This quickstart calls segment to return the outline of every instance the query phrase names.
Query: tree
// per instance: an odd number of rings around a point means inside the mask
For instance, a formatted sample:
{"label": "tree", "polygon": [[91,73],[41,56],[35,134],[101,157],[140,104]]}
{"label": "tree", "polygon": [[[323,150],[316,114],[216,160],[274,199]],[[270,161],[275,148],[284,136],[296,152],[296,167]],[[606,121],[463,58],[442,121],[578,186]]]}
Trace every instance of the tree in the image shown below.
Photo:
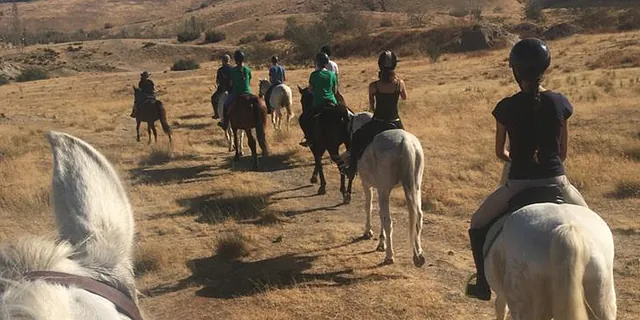
{"label": "tree", "polygon": [[423,27],[430,21],[432,17],[430,11],[432,5],[432,1],[426,0],[408,0],[403,2],[404,10],[407,16],[409,25],[413,27]]}

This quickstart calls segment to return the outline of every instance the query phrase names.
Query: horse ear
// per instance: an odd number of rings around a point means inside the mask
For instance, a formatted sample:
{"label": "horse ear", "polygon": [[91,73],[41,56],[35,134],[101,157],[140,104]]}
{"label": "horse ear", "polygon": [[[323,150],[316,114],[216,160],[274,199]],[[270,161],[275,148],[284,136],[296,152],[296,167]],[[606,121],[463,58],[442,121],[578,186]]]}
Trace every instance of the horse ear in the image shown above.
{"label": "horse ear", "polygon": [[87,259],[93,265],[103,268],[109,273],[125,279],[132,268],[134,229],[134,221],[131,207],[124,188],[118,175],[107,159],[89,144],[71,135],[52,131],[47,133],[47,137],[52,147],[53,157],[52,201],[61,239],[68,241],[77,248],[79,260]]}

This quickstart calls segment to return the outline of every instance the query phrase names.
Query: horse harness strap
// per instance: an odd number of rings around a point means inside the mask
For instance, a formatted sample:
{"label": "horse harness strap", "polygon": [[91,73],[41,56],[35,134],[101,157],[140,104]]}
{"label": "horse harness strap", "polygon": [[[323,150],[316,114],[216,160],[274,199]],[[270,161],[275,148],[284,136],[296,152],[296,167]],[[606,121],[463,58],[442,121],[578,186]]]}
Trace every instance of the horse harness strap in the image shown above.
{"label": "horse harness strap", "polygon": [[114,304],[120,313],[127,316],[133,320],[143,320],[139,309],[131,297],[115,287],[93,279],[86,277],[79,276],[66,273],[51,271],[33,271],[26,273],[25,280],[30,281],[40,280],[69,287],[71,286],[82,289],[102,297]]}

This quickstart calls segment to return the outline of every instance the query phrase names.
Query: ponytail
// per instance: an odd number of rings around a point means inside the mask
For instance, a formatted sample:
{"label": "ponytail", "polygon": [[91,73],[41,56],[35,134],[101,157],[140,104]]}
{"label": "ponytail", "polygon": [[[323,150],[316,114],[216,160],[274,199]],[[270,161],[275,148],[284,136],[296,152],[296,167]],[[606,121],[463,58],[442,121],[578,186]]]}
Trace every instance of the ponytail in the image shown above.
{"label": "ponytail", "polygon": [[393,82],[396,76],[395,70],[388,69],[384,69],[380,71],[378,76],[381,81],[389,83]]}
{"label": "ponytail", "polygon": [[542,79],[541,75],[537,77],[531,82],[532,88],[529,88],[532,95],[532,102],[533,104],[531,122],[532,120],[534,130],[535,142],[533,160],[536,163],[540,163],[539,156],[539,149],[541,144],[540,139],[541,141],[540,132],[545,128],[542,128],[541,123],[542,122],[540,118],[541,114],[542,100],[541,102],[540,86]]}

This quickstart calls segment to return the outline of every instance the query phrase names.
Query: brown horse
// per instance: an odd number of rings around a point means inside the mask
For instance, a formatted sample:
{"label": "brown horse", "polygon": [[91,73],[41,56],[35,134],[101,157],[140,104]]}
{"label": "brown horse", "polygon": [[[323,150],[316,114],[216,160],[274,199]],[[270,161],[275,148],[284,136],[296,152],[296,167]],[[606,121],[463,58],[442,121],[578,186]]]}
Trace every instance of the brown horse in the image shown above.
{"label": "brown horse", "polygon": [[133,87],[134,91],[134,105],[136,105],[136,113],[135,111],[136,125],[137,141],[140,142],[140,135],[139,130],[141,122],[147,122],[147,128],[149,139],[148,143],[151,143],[151,132],[153,131],[155,141],[157,144],[157,133],[155,125],[155,121],[160,121],[164,132],[168,135],[170,144],[172,142],[171,129],[166,118],[166,111],[161,101],[154,99],[150,99],[146,94],[136,87]]}
{"label": "brown horse", "polygon": [[256,140],[253,135],[251,129],[255,128],[258,142],[263,156],[268,156],[269,152],[266,140],[267,108],[263,100],[254,95],[244,94],[235,98],[233,103],[229,108],[228,114],[230,127],[232,128],[234,140],[235,154],[234,160],[238,161],[241,155],[240,150],[241,148],[238,137],[237,130],[244,130],[248,138],[248,143],[251,150],[253,161],[253,169],[258,170],[258,160],[256,146]]}

